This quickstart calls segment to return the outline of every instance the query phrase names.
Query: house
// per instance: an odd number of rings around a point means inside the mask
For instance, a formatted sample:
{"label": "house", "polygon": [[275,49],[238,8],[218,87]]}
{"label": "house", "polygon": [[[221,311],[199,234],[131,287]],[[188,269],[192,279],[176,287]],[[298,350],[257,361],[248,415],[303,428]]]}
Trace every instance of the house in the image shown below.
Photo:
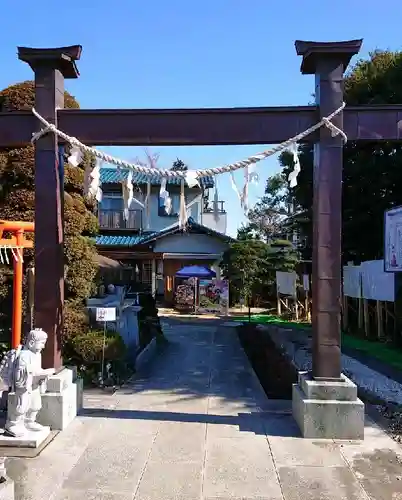
{"label": "house", "polygon": [[122,184],[129,174],[127,169],[101,168],[101,178],[103,197],[98,207],[99,233],[95,240],[99,254],[118,261],[123,265],[126,271],[126,281],[139,281],[155,295],[162,296],[167,304],[172,304],[175,286],[175,273],[184,266],[193,264],[206,265],[213,268],[219,277],[219,262],[224,251],[228,248],[231,238],[226,235],[227,217],[223,201],[218,201],[218,210],[214,209],[210,199],[210,192],[214,187],[213,179],[209,177],[200,178],[200,186],[194,187],[185,186],[185,196],[189,219],[184,232],[179,226],[178,216],[180,197],[180,179],[171,179],[166,186],[173,204],[170,213],[165,212],[164,200],[160,198],[160,178],[150,178],[151,190],[147,211],[140,205],[144,203],[148,178],[142,174],[133,174],[134,196],[140,203],[134,200],[129,208],[127,220],[123,217],[123,205]]}

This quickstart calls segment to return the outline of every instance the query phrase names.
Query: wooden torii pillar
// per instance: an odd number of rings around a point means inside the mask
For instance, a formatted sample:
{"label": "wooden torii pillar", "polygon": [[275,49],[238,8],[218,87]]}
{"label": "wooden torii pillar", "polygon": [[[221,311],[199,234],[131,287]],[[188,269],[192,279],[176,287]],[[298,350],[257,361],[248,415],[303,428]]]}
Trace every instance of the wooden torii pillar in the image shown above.
{"label": "wooden torii pillar", "polygon": [[[162,145],[198,145],[273,144],[282,142],[308,128],[339,107],[343,99],[343,74],[352,56],[359,52],[362,39],[342,42],[296,42],[296,52],[303,57],[301,68],[302,74],[316,74],[316,105],[299,107],[159,110],[101,110],[63,110],[64,78],[77,78],[79,74],[75,62],[81,56],[81,46],[46,49],[18,48],[18,57],[29,64],[35,73],[36,110],[66,133],[89,145]],[[323,127],[305,140],[315,142],[314,191],[313,309],[313,333],[314,341],[312,381],[342,384],[340,338],[341,248],[342,145],[340,136],[332,137],[330,131]],[[44,356],[45,367],[61,365],[60,340],[62,331],[64,274],[63,261],[63,218],[58,167],[58,138],[49,133],[36,142],[35,194],[36,198],[35,293],[35,311],[36,325],[49,333],[49,339]],[[345,131],[350,141],[390,141],[401,140],[402,106],[349,106],[334,119],[334,124]],[[0,114],[0,147],[17,147],[29,143],[33,133],[41,129],[40,124],[30,111]]]}

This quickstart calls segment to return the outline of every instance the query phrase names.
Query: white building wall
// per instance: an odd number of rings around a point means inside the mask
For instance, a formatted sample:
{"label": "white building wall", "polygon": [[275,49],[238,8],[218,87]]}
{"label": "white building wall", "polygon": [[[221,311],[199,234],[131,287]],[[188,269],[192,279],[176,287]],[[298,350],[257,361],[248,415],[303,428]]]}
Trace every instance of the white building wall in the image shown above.
{"label": "white building wall", "polygon": [[202,213],[200,219],[200,223],[205,226],[209,228],[222,234],[226,234],[227,230],[227,213],[219,213],[216,221],[212,212],[208,212],[206,213]]}
{"label": "white building wall", "polygon": [[[212,212],[207,213],[203,213],[203,200],[198,191],[186,191],[186,204],[189,205],[192,201],[196,200],[188,210],[188,214],[194,221],[222,234],[226,234],[227,228],[227,213],[219,213],[219,217],[216,221]],[[149,225],[147,227],[146,213],[139,203],[133,200],[129,208],[133,210],[140,210],[143,212],[142,217],[143,231],[160,231],[172,225],[178,221],[178,216],[159,216],[159,189],[153,189],[150,197],[149,216],[150,214]],[[100,209],[111,210],[123,210],[123,199],[115,194],[111,196],[105,193],[103,199],[100,204]],[[172,213],[179,213],[180,196],[178,192],[171,192],[172,202]],[[145,196],[144,191],[140,192],[134,192],[134,196],[140,203],[144,204]]]}

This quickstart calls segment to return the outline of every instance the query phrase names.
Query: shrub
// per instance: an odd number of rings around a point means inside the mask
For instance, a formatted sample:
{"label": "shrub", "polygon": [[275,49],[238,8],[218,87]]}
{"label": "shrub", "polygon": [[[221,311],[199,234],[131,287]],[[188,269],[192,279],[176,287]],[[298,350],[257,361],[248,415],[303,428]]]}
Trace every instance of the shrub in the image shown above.
{"label": "shrub", "polygon": [[[104,337],[104,333],[103,330],[94,330],[83,334],[78,334],[71,338],[71,345],[77,356],[77,361],[81,361],[85,364],[99,363],[102,361]],[[124,357],[126,351],[124,342],[120,335],[114,332],[107,331],[105,338],[105,360],[110,361],[114,361],[119,360]]]}
{"label": "shrub", "polygon": [[[83,195],[84,172],[87,165],[94,165],[95,157],[85,153],[83,163],[77,168],[71,167],[66,161],[64,166],[65,214],[65,262],[67,269],[65,284],[65,297],[68,301],[66,308],[64,338],[74,332],[82,332],[88,329],[82,318],[82,306],[93,290],[92,284],[97,273],[96,249],[90,239],[98,230],[97,220],[93,213],[94,204]],[[35,213],[34,182],[34,147],[30,144],[26,147],[0,150],[0,211],[2,219],[33,221]],[[27,81],[10,86],[0,92],[0,112],[9,112],[17,110],[31,109],[35,101],[34,81]],[[10,266],[0,266],[0,327],[9,337],[11,326],[11,296],[12,271]],[[79,108],[78,102],[69,93],[65,91],[65,108]],[[24,250],[24,260],[26,268],[32,263],[33,250]],[[81,318],[78,324],[74,326],[71,320],[73,308],[77,309],[76,319]],[[67,147],[65,153],[65,159],[69,153]]]}
{"label": "shrub", "polygon": [[64,309],[64,322],[63,343],[64,345],[68,338],[87,332],[89,328],[89,323],[87,311],[85,309],[82,305],[75,302],[66,301]]}
{"label": "shrub", "polygon": [[114,332],[107,331],[104,339],[104,330],[91,330],[85,333],[74,335],[66,340],[65,350],[65,362],[72,364],[77,366],[80,374],[84,379],[87,384],[98,384],[99,380],[98,375],[102,370],[103,345],[105,340],[105,349],[104,353],[105,367],[109,365],[110,369],[105,371],[105,375],[107,375],[106,385],[113,385],[122,383],[133,371],[128,362],[126,346],[121,336]]}

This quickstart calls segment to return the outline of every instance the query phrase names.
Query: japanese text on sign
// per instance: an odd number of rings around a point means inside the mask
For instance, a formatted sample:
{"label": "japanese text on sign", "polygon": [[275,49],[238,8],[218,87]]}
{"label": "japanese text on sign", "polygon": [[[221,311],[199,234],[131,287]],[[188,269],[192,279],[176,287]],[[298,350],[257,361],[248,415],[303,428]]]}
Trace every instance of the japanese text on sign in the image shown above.
{"label": "japanese text on sign", "polygon": [[116,308],[110,307],[108,308],[96,308],[96,321],[103,322],[117,321],[116,320]]}

